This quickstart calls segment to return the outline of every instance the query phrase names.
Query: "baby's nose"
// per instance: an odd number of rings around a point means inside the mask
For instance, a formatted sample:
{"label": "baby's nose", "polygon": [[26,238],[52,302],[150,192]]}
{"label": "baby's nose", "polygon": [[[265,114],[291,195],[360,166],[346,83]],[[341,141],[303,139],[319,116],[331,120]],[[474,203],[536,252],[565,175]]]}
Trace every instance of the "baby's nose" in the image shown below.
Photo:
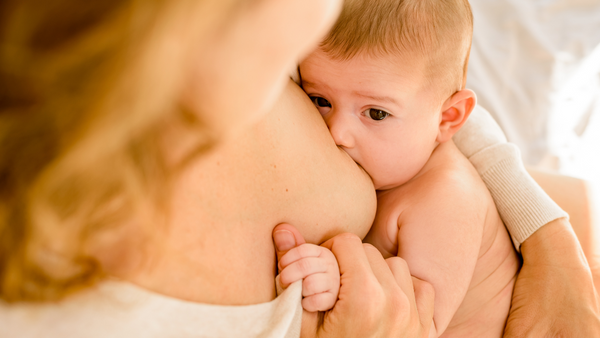
{"label": "baby's nose", "polygon": [[331,111],[326,118],[326,122],[328,126],[330,133],[335,141],[336,145],[349,149],[355,147],[355,140],[352,134],[351,121],[352,117],[342,113],[341,112]]}

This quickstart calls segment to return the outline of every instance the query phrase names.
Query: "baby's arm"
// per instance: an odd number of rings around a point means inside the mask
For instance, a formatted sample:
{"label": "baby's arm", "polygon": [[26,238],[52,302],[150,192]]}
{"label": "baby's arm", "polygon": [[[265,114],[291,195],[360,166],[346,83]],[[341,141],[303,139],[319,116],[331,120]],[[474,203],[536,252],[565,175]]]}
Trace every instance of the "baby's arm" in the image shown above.
{"label": "baby's arm", "polygon": [[340,287],[340,270],[336,259],[332,252],[328,249],[323,247],[311,244],[302,244],[286,253],[280,260],[278,267],[280,272],[279,279],[280,284],[283,288],[287,288],[291,284],[302,279],[302,294],[303,296],[302,305],[305,310],[310,312],[325,311],[332,309],[337,300]]}
{"label": "baby's arm", "polygon": [[445,331],[464,298],[468,290],[478,258],[484,229],[486,210],[485,200],[476,189],[472,189],[459,179],[442,180],[444,182],[432,182],[432,187],[423,187],[412,196],[411,209],[403,212],[398,221],[398,256],[406,260],[412,275],[432,284],[435,291],[434,317],[430,337],[438,337]]}

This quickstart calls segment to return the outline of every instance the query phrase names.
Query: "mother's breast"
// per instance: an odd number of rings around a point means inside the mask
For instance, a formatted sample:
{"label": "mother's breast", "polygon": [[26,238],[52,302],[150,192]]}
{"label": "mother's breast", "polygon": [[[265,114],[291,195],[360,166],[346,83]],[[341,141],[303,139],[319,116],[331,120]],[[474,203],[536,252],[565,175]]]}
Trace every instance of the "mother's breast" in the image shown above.
{"label": "mother's breast", "polygon": [[310,243],[319,243],[341,232],[352,232],[364,238],[372,223],[376,208],[376,199],[373,186],[367,174],[355,164],[346,153],[336,147],[319,113],[298,86],[290,82],[272,111],[246,133],[193,164],[176,186],[171,225],[172,233],[170,240],[195,259],[206,277],[202,284],[207,291],[207,302],[226,304],[252,304],[273,298],[274,254],[271,239],[271,231],[275,225],[285,222],[295,225]]}
{"label": "mother's breast", "polygon": [[261,188],[267,197],[261,206],[270,207],[274,201],[282,210],[275,222],[290,222],[300,230],[308,242],[320,243],[342,232],[352,232],[363,238],[368,231],[375,216],[376,198],[372,182],[366,173],[343,151],[336,146],[321,116],[307,97],[296,84],[290,83],[284,95],[274,110],[251,134],[251,138],[257,146],[249,151],[263,155],[254,171],[262,173],[253,188],[254,192]]}

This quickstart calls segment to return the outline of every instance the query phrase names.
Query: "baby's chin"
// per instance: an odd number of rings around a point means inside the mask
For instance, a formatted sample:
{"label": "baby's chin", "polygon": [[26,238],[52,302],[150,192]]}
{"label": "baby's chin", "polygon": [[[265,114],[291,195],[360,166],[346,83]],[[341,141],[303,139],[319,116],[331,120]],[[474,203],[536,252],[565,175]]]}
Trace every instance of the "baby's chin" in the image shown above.
{"label": "baby's chin", "polygon": [[394,188],[395,186],[387,184],[376,183],[374,180],[373,182],[375,189],[375,190],[379,191],[388,190]]}
{"label": "baby's chin", "polygon": [[375,177],[358,162],[355,160],[354,159],[355,164],[370,177],[376,191],[377,190],[385,190],[387,189],[383,183],[381,182]]}
{"label": "baby's chin", "polygon": [[383,182],[376,177],[372,175],[367,171],[366,171],[372,179],[375,190],[387,190],[392,188],[395,186],[390,186],[389,182]]}
{"label": "baby's chin", "polygon": [[[372,175],[368,170],[363,167],[360,163],[353,158],[354,161],[356,165],[370,177],[376,191],[377,190],[386,190],[394,188],[403,184],[405,182],[398,183],[394,183],[386,182],[383,180],[378,179],[377,176]],[[343,150],[347,152],[345,153],[348,153],[345,149],[341,148]],[[349,153],[348,155],[352,158],[352,157]]]}
{"label": "baby's chin", "polygon": [[389,179],[385,180],[380,180],[376,177],[370,174],[366,171],[372,179],[375,190],[376,190],[380,191],[393,189],[398,187],[402,185],[408,181],[409,180],[403,180],[398,182],[394,182],[394,181],[390,182],[389,177],[385,177]]}

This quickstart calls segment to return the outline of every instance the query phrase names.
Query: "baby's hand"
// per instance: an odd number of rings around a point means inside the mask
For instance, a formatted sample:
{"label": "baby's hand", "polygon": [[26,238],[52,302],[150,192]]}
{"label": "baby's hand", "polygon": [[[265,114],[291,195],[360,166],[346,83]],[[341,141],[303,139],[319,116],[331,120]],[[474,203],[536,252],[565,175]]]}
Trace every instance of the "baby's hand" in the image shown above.
{"label": "baby's hand", "polygon": [[340,287],[340,273],[338,264],[336,259],[332,252],[326,248],[311,244],[303,244],[288,251],[279,261],[280,281],[283,288],[287,288],[290,284],[303,278],[303,296],[302,305],[305,310],[311,312],[331,310],[336,303]]}

